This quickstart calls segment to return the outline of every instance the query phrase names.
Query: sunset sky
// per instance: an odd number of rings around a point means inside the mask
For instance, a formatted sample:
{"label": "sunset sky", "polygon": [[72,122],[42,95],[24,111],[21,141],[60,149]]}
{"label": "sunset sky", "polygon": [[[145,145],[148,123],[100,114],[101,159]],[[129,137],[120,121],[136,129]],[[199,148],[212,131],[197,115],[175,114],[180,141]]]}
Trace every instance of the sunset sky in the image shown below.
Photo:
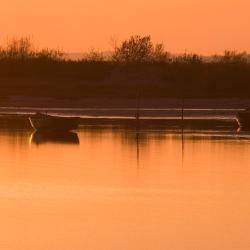
{"label": "sunset sky", "polygon": [[250,51],[250,0],[128,0],[124,1],[114,0],[22,0],[3,0],[0,5],[0,21],[1,25],[0,36],[0,42],[3,43],[7,38],[25,36],[31,36],[37,46],[59,48],[69,52],[82,52],[94,48],[107,51],[112,49],[110,41],[112,37],[119,41],[133,34],[145,35],[150,34],[154,42],[163,42],[168,50],[172,52],[195,52],[205,54],[221,53],[226,49],[235,49],[241,51]]}

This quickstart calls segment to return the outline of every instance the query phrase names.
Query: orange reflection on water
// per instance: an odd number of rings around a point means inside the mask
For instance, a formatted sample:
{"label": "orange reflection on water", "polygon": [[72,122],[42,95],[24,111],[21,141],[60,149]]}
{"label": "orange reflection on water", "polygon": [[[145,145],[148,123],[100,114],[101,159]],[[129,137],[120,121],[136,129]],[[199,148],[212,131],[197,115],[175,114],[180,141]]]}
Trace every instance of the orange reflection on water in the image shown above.
{"label": "orange reflection on water", "polygon": [[214,138],[203,135],[184,135],[184,148],[180,135],[163,131],[139,132],[139,138],[133,130],[106,130],[86,129],[78,132],[79,143],[54,140],[50,138],[38,143],[33,141],[29,142],[30,132],[0,132],[0,150],[1,154],[0,165],[0,243],[1,249],[15,250],[24,249],[58,249],[62,250],[75,249],[134,249],[139,250],[152,249],[160,250],[213,249],[249,249],[250,242],[248,225],[250,221],[249,184],[250,171],[249,170],[250,140],[227,137]]}

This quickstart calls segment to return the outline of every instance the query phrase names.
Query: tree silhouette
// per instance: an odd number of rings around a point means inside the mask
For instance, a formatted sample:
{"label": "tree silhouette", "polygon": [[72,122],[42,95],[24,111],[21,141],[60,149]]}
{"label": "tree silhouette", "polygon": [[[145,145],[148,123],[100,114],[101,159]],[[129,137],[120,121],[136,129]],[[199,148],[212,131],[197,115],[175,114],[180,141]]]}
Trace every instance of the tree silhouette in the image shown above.
{"label": "tree silhouette", "polygon": [[135,36],[131,36],[128,40],[123,41],[120,47],[116,48],[114,53],[113,58],[116,61],[130,63],[137,63],[144,62],[150,60],[150,57],[153,49],[153,45],[151,41],[151,37],[149,36],[145,36],[143,37],[136,35]]}

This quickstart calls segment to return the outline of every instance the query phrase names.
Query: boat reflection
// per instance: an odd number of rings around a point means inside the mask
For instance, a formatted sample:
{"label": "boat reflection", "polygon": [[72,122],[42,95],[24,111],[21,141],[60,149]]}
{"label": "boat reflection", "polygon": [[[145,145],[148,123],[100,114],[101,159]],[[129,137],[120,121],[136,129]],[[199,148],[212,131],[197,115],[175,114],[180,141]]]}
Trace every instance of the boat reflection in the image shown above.
{"label": "boat reflection", "polygon": [[30,142],[38,145],[41,144],[50,143],[69,144],[79,144],[80,142],[77,133],[71,132],[39,132],[37,131],[33,133],[30,138]]}

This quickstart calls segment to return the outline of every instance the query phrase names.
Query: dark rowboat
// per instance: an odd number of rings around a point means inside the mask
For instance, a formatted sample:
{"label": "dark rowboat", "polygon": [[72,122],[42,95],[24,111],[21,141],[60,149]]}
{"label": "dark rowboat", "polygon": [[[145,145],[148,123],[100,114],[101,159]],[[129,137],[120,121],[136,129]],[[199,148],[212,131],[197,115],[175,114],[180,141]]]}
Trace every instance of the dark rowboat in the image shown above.
{"label": "dark rowboat", "polygon": [[54,116],[41,113],[36,113],[36,114],[29,117],[29,118],[31,125],[35,130],[40,131],[69,131],[74,130],[78,128],[79,121],[79,117],[66,117]]}

